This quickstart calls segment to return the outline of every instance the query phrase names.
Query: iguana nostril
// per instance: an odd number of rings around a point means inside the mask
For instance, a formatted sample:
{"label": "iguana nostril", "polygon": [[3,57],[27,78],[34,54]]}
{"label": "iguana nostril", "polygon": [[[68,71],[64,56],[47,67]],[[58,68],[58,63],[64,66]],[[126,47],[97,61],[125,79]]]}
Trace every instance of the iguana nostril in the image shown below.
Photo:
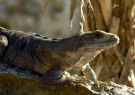
{"label": "iguana nostril", "polygon": [[113,35],[113,33],[109,39],[108,37],[108,41],[113,42],[117,44],[118,44],[120,39],[119,38],[117,35]]}
{"label": "iguana nostril", "polygon": [[120,41],[120,38],[116,35],[114,35],[116,40],[117,45]]}

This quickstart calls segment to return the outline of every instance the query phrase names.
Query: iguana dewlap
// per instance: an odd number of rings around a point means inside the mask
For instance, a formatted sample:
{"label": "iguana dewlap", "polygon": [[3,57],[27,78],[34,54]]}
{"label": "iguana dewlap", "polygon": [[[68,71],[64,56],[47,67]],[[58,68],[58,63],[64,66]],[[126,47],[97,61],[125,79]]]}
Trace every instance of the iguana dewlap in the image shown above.
{"label": "iguana dewlap", "polygon": [[58,39],[53,39],[42,36],[32,33],[27,33],[19,31],[8,30],[3,28],[0,28],[0,57],[3,62],[9,65],[18,67],[25,70],[30,70],[38,74],[42,75],[45,82],[49,84],[61,83],[67,81],[67,79],[63,78],[64,74],[64,72],[73,69],[79,70],[83,70],[85,76],[89,78],[90,76],[94,76],[92,80],[96,80],[96,77],[93,75],[95,74],[88,64],[94,57],[107,48],[112,47],[118,44],[119,40],[118,36],[115,35],[110,33],[106,33],[102,31],[98,30],[97,30],[93,32],[87,32],[82,34],[80,33],[64,38]]}

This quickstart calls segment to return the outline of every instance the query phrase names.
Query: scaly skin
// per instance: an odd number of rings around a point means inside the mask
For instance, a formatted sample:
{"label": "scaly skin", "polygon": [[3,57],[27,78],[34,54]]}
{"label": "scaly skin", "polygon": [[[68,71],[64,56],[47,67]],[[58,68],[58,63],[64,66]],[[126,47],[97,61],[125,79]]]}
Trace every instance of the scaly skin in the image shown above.
{"label": "scaly skin", "polygon": [[56,39],[52,39],[39,35],[32,33],[26,33],[19,31],[9,30],[2,28],[0,28],[0,55],[3,62],[9,64],[9,65],[18,67],[23,69],[30,70],[38,74],[43,76],[43,80],[45,83],[52,84],[60,83],[70,81],[69,75],[67,79],[65,72],[64,74],[65,71],[74,70],[77,72],[79,71],[83,71],[84,75],[88,78],[92,77],[93,81],[97,80],[95,74],[88,64],[91,60],[99,54],[99,53],[107,48],[112,47],[118,44],[119,42],[119,38],[115,35],[110,33],[106,33],[102,31],[98,30],[97,30],[93,32],[92,33],[88,32],[82,34],[80,33],[70,36],[66,38]]}

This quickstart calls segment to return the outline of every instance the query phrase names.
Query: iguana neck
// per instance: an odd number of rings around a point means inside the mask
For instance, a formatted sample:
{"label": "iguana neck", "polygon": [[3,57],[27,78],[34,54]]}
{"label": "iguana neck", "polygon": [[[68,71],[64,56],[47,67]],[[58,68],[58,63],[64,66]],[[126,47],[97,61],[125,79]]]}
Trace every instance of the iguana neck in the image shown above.
{"label": "iguana neck", "polygon": [[[66,53],[70,56],[65,57],[65,59],[69,64],[70,62],[70,68],[66,69],[68,70],[71,70],[73,68],[80,69],[80,67],[81,67],[87,63],[92,61],[101,51],[93,51],[88,53],[86,52],[76,52],[68,54],[69,53]],[[76,64],[75,65],[75,63],[76,63]]]}
{"label": "iguana neck", "polygon": [[80,34],[78,33],[74,35],[73,36],[62,39],[59,40],[54,43],[55,44],[55,48],[54,46],[56,52],[65,52],[63,53],[68,52],[75,52],[77,50],[80,39]]}

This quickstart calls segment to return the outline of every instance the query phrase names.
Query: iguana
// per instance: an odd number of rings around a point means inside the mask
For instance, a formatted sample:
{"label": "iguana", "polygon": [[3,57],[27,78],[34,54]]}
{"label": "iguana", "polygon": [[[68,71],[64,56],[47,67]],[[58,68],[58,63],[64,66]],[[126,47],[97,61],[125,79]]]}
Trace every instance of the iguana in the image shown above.
{"label": "iguana", "polygon": [[19,31],[5,29],[5,28],[0,27],[0,58],[2,61],[10,66],[15,66],[20,68],[24,70],[29,70],[34,72],[42,77],[44,82],[48,84],[56,84],[63,83],[69,81],[74,81],[64,72],[68,72],[70,70],[82,71],[85,77],[88,78],[92,78],[93,81],[97,80],[94,71],[93,71],[88,63],[102,51],[106,49],[107,48],[112,47],[118,44],[119,43],[119,39],[116,35],[98,30],[96,30],[93,32],[78,33],[68,37],[55,39],[48,38],[41,35],[39,35],[35,33],[27,33]]}

